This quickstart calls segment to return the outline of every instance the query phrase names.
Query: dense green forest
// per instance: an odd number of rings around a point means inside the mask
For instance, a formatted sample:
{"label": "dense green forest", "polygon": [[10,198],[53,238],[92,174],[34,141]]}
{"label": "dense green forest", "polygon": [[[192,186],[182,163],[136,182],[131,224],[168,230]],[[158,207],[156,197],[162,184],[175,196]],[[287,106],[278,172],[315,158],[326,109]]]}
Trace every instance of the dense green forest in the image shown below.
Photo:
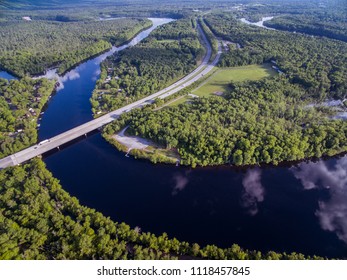
{"label": "dense green forest", "polygon": [[44,73],[47,68],[57,67],[60,74],[66,71],[78,63],[92,56],[102,52],[108,49],[113,45],[119,45],[130,39],[142,29],[151,26],[151,21],[142,19],[116,19],[118,20],[104,21],[58,22],[54,21],[10,21],[0,22],[0,36],[1,40],[0,51],[0,67],[10,71],[18,76],[33,75]]}
{"label": "dense green forest", "polygon": [[191,19],[182,19],[159,27],[151,33],[151,35],[142,42],[133,47],[108,58],[102,63],[100,79],[97,82],[97,87],[94,91],[91,101],[94,113],[99,111],[106,112],[113,110],[146,96],[159,90],[172,83],[191,71],[197,66],[197,60],[201,59],[203,54],[203,50],[198,38],[195,20]]}
{"label": "dense green forest", "polygon": [[328,97],[334,97],[343,99],[347,97],[347,82],[345,78],[347,75],[347,44],[339,41],[323,38],[280,31],[272,31],[259,28],[260,27],[249,26],[240,22],[232,15],[225,13],[221,14],[212,14],[206,16],[206,21],[215,34],[227,40],[238,43],[243,47],[240,49],[231,49],[228,53],[224,54],[220,62],[220,66],[226,67],[253,64],[259,64],[275,60],[279,68],[289,77],[292,82],[301,84],[309,91],[312,96],[321,99]]}
{"label": "dense green forest", "polygon": [[255,82],[230,83],[228,93],[221,97],[199,98],[191,100],[189,104],[184,104],[174,107],[166,107],[160,110],[153,111],[151,107],[129,113],[107,127],[104,132],[106,138],[118,131],[126,125],[130,125],[128,133],[143,136],[169,148],[177,148],[182,164],[203,166],[229,163],[233,165],[250,165],[262,163],[278,164],[283,161],[293,161],[313,157],[320,157],[324,155],[333,155],[347,151],[347,125],[345,121],[333,119],[337,112],[328,107],[309,107],[308,103],[317,103],[331,97],[345,99],[347,92],[347,82],[343,77],[347,76],[347,45],[342,42],[325,38],[267,30],[243,24],[228,12],[206,15],[204,20],[218,37],[241,44],[240,50],[232,48],[223,55],[219,64],[223,67],[228,67],[252,64],[259,64],[272,61],[273,65],[282,73],[279,77]]}
{"label": "dense green forest", "polygon": [[[297,16],[317,17],[317,19],[329,22],[338,21],[333,19],[338,17],[341,21],[340,24],[344,23],[346,19],[347,6],[345,0],[304,0],[306,1],[298,0],[251,0],[249,1],[243,1],[237,5],[231,8],[234,14],[239,18],[245,17],[247,19],[254,22],[260,21],[265,16],[281,16],[286,15],[295,17]],[[239,5],[243,3],[243,5]]]}
{"label": "dense green forest", "polygon": [[269,252],[264,254],[260,252],[241,249],[237,244],[226,249],[222,249],[212,245],[201,247],[197,244],[191,244],[172,239],[165,233],[157,237],[151,233],[141,232],[140,228],[131,229],[126,223],[116,223],[95,210],[80,205],[79,201],[63,190],[59,183],[45,167],[44,163],[37,158],[27,164],[6,169],[0,171],[0,259],[105,259],[188,259],[289,259],[306,259],[305,255],[293,253],[292,254]]}
{"label": "dense green forest", "polygon": [[[220,66],[235,66],[268,62],[272,60],[285,73],[274,78],[254,82],[230,83],[226,95],[194,99],[188,103],[153,111],[153,105],[127,113],[104,129],[104,135],[112,135],[128,124],[130,133],[147,137],[169,148],[178,148],[182,164],[202,166],[229,163],[235,165],[270,163],[336,154],[347,150],[347,123],[333,118],[336,113],[335,109],[307,105],[331,97],[345,99],[347,91],[347,49],[345,43],[325,38],[314,38],[310,36],[265,30],[241,24],[230,12],[221,14],[208,14],[205,21],[216,35],[241,45],[242,49],[230,49],[222,58]],[[142,28],[150,24],[148,20],[130,19],[119,19],[115,21],[92,21],[99,17],[128,15],[137,16],[169,16],[175,18],[184,18],[159,28],[144,42],[107,60],[102,64],[101,75],[91,101],[94,113],[110,111],[156,91],[191,71],[202,56],[203,50],[199,42],[195,21],[187,17],[199,12],[193,11],[198,8],[203,11],[212,8],[225,9],[236,3],[232,1],[190,1],[182,9],[182,0],[162,4],[160,0],[142,1],[111,1],[110,6],[96,12],[92,6],[95,1],[85,0],[78,1],[82,8],[77,13],[68,0],[36,1],[37,6],[45,5],[56,8],[52,10],[26,10],[31,1],[18,1],[15,7],[22,10],[0,13],[0,65],[19,76],[44,72],[47,67],[58,66],[60,74],[82,60],[127,40]],[[143,232],[139,228],[131,229],[129,225],[115,222],[95,210],[83,206],[66,192],[38,158],[26,164],[0,170],[0,259],[306,259],[304,255],[271,252],[265,253],[242,249],[237,245],[224,249],[211,245],[203,247],[169,238],[165,233],[160,236]],[[54,83],[44,79],[34,80],[26,77],[18,81],[0,80],[0,158],[37,142],[37,120],[42,108],[54,88]],[[302,15],[302,8],[308,9],[314,7],[315,1],[296,1],[297,5],[291,5],[290,15],[273,21],[286,29],[315,34],[314,19]],[[288,3],[281,7],[276,0],[268,1],[263,0],[264,6],[250,5],[235,13],[255,20],[267,13],[278,15],[284,13]],[[319,35],[343,40],[344,27],[339,28],[326,18]],[[22,21],[20,16],[31,16],[34,21]],[[8,2],[5,8],[13,8]],[[62,2],[67,9],[61,9]],[[147,6],[139,6],[144,1]]]}
{"label": "dense green forest", "polygon": [[16,152],[37,142],[37,121],[40,115],[42,109],[54,89],[55,81],[50,81],[46,79],[40,79],[34,80],[27,77],[20,80],[13,80],[9,81],[0,78],[0,158]]}
{"label": "dense green forest", "polygon": [[347,150],[347,123],[341,120],[335,120],[328,118],[337,112],[325,107],[308,107],[301,100],[307,96],[307,92],[297,85],[293,85],[285,78],[280,76],[276,78],[240,84],[230,84],[229,93],[222,97],[197,98],[192,100],[190,104],[184,104],[155,111],[150,109],[133,111],[129,113],[107,127],[104,132],[111,135],[126,125],[130,125],[128,132],[136,135],[140,135],[153,140],[170,148],[176,146],[181,157],[181,163],[193,166],[199,165],[203,166],[229,163],[235,165],[247,165],[261,163],[270,163],[277,164],[278,162],[300,160],[305,158],[336,154]]}
{"label": "dense green forest", "polygon": [[303,33],[315,35],[328,37],[334,39],[341,40],[347,42],[347,21],[346,10],[338,14],[330,14],[322,13],[316,14],[318,13],[307,15],[308,14],[298,15],[294,15],[282,16],[276,17],[270,21],[266,21],[263,25],[273,28],[282,30],[302,32]]}
{"label": "dense green forest", "polygon": [[16,1],[0,1],[0,20],[16,19],[20,19],[24,16],[29,16],[34,20],[72,21],[89,20],[94,20],[100,17],[162,17],[178,19],[198,14],[198,11],[206,11],[216,7],[219,8],[223,6],[227,7],[234,4],[231,0],[227,0],[223,3],[219,0],[212,0],[208,1],[202,0],[193,1],[179,0],[174,1],[152,0],[105,0],[91,1],[87,0],[75,1],[62,0],[40,1],[18,0]]}

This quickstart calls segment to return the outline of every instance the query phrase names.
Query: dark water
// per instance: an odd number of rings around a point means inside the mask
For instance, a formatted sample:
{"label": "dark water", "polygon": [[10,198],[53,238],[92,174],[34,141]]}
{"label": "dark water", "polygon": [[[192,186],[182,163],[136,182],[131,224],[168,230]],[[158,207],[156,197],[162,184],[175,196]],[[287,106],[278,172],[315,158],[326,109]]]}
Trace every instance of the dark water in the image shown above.
{"label": "dark water", "polygon": [[[303,163],[291,167],[236,169],[228,167],[194,169],[164,165],[154,165],[146,161],[127,158],[102,139],[101,134],[96,134],[44,159],[48,167],[61,182],[65,190],[79,199],[82,204],[94,208],[118,222],[125,222],[133,227],[138,226],[143,230],[159,234],[166,232],[172,237],[191,242],[197,242],[201,244],[215,244],[226,247],[236,243],[247,249],[286,251],[331,257],[347,258],[347,157],[324,161]],[[100,59],[93,59],[70,72],[72,79],[65,79],[64,86],[52,99],[42,121],[40,132],[40,139],[47,138],[92,118],[89,101],[98,73]]]}
{"label": "dark water", "polygon": [[9,80],[18,79],[7,72],[5,71],[4,71],[0,71],[0,78],[3,78]]}
{"label": "dark water", "polygon": [[54,77],[58,79],[60,84],[58,92],[52,99],[42,119],[39,136],[40,140],[49,138],[88,121],[93,119],[89,99],[95,86],[96,81],[99,77],[100,71],[100,63],[108,56],[117,51],[119,51],[136,44],[148,36],[148,34],[160,25],[170,22],[173,19],[152,19],[153,23],[152,27],[140,33],[129,43],[118,48],[114,47],[108,52],[103,54],[80,65],[66,74],[64,77],[59,77],[54,70],[48,71],[44,77],[50,78]]}

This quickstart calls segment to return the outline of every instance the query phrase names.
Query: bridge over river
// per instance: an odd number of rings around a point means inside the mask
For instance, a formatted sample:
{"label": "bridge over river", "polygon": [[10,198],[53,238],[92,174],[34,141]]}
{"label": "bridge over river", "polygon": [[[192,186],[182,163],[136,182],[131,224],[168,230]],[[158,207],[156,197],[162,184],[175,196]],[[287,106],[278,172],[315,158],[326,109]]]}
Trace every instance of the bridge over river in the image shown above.
{"label": "bridge over river", "polygon": [[207,49],[206,54],[201,64],[196,69],[186,76],[168,87],[153,94],[123,107],[106,114],[98,118],[76,127],[49,139],[44,140],[35,145],[6,157],[0,160],[0,169],[20,164],[33,158],[58,148],[63,145],[70,142],[99,128],[117,119],[122,114],[136,108],[141,107],[147,104],[153,103],[155,98],[165,98],[179,91],[195,82],[202,77],[210,72],[216,64],[217,64],[221,54],[221,50],[220,43],[218,52],[214,60],[209,64],[212,54],[212,48],[200,26],[197,27]]}

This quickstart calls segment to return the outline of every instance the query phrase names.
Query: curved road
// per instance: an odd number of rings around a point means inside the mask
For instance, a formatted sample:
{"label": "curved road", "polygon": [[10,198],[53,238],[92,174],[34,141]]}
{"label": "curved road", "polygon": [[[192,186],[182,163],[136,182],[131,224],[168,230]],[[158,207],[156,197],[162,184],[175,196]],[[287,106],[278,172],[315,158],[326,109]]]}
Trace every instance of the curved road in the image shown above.
{"label": "curved road", "polygon": [[218,52],[213,62],[209,64],[212,53],[212,48],[199,24],[198,29],[205,44],[207,49],[206,54],[201,64],[193,71],[185,77],[164,89],[130,104],[106,114],[98,118],[53,137],[21,151],[4,158],[0,160],[0,169],[20,164],[30,159],[43,154],[75,139],[101,127],[115,120],[122,114],[135,108],[144,106],[149,102],[153,102],[155,98],[159,98],[163,99],[175,93],[192,84],[211,71],[218,62],[221,54],[221,47],[219,43],[218,48]]}

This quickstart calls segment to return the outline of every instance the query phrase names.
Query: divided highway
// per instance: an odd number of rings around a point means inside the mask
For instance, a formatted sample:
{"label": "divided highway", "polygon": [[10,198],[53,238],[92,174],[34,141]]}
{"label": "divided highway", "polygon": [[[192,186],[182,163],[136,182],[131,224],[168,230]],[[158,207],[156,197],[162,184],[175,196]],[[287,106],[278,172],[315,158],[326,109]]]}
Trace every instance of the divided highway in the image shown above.
{"label": "divided highway", "polygon": [[213,62],[209,64],[212,53],[212,48],[199,24],[198,29],[207,49],[206,54],[201,64],[193,71],[185,77],[166,88],[155,93],[123,107],[106,114],[98,118],[76,127],[49,139],[44,140],[37,144],[2,159],[0,159],[0,169],[20,164],[35,157],[57,148],[73,140],[99,128],[117,119],[120,115],[133,109],[148,104],[148,101],[152,101],[156,98],[160,98],[163,99],[175,93],[192,84],[211,71],[216,64],[217,64],[221,54],[221,45],[218,46],[218,52]]}

